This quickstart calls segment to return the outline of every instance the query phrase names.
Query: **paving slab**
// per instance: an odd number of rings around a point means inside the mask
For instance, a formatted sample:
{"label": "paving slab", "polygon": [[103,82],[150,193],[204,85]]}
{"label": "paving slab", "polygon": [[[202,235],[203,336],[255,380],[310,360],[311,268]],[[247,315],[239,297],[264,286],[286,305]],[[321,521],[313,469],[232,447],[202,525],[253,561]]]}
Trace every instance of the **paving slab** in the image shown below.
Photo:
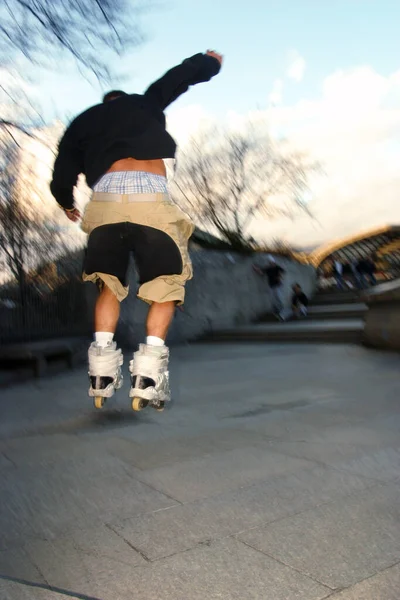
{"label": "paving slab", "polygon": [[400,587],[400,565],[398,564],[376,575],[369,578],[339,593],[329,597],[329,600],[398,600]]}
{"label": "paving slab", "polygon": [[239,538],[259,550],[296,569],[317,579],[333,589],[338,589],[352,585],[400,561],[400,486],[378,486],[365,490],[360,494],[325,505],[269,525],[241,534]]}
{"label": "paving slab", "polygon": [[0,576],[0,597],[4,600],[71,600],[71,598],[82,600],[102,600],[92,597],[77,595],[73,593],[66,595],[60,591],[51,591],[47,585],[48,584],[32,584],[28,581],[16,581],[2,580]]}
{"label": "paving slab", "polygon": [[130,439],[122,439],[118,437],[112,437],[105,442],[105,449],[113,455],[127,463],[140,469],[145,470],[176,464],[179,462],[217,454],[221,452],[257,445],[264,447],[268,447],[268,440],[265,435],[249,431],[244,431],[239,428],[232,428],[224,429],[220,427],[209,431],[195,431],[190,435],[184,431],[180,437],[164,436],[158,442],[159,451],[155,451],[154,441],[144,441],[140,444]]}
{"label": "paving slab", "polygon": [[258,447],[248,447],[236,449],[210,456],[144,471],[140,476],[142,481],[181,502],[187,502],[215,495],[224,491],[235,490],[266,479],[280,473],[290,473],[309,466],[309,462],[269,451],[261,452]]}
{"label": "paving slab", "polygon": [[76,561],[85,556],[91,557],[97,560],[99,564],[110,560],[117,562],[135,566],[140,565],[146,561],[139,552],[138,552],[121,537],[106,525],[103,524],[88,528],[71,529],[66,535],[62,535],[50,541],[32,541],[25,544],[24,549],[34,564],[40,565],[43,561],[43,554],[51,553],[56,561],[59,559],[64,563],[70,560],[71,562]]}
{"label": "paving slab", "polygon": [[307,577],[287,567],[233,539],[227,539],[167,558],[163,561],[141,567],[132,568],[125,564],[110,562],[106,565],[102,566],[84,559],[83,565],[77,562],[61,564],[57,561],[51,561],[51,556],[43,562],[42,568],[45,575],[51,584],[67,588],[74,581],[74,588],[82,593],[91,594],[105,600],[161,600],[204,600],[204,598],[230,600],[260,600],[286,600],[290,598],[298,600],[321,600],[327,596],[329,589]]}
{"label": "paving slab", "polygon": [[[400,356],[374,352],[353,345],[246,344],[195,345],[172,349],[171,368],[176,405],[161,414],[151,411],[131,413],[127,386],[117,394],[115,403],[96,413],[87,394],[87,374],[84,368],[3,389],[0,399],[0,548],[0,598],[51,600],[67,597],[102,600],[160,599],[195,599],[320,600],[340,594],[375,592],[380,581],[384,592],[398,572],[389,573],[399,556],[398,472],[400,440]],[[270,543],[262,544],[268,531]]]}
{"label": "paving slab", "polygon": [[151,561],[190,549],[201,543],[235,534],[254,527],[289,516],[315,506],[328,502],[356,491],[362,491],[372,484],[369,480],[356,477],[330,468],[313,467],[300,470],[293,474],[280,475],[269,478],[267,482],[229,492],[203,500],[155,512],[132,519],[114,521],[111,525],[121,536],[146,555]]}
{"label": "paving slab", "polygon": [[[104,585],[106,590],[111,582],[120,578],[126,580],[128,574],[137,566],[146,564],[145,559],[119,536],[105,526],[63,536],[52,541],[37,541],[27,544],[25,548],[32,561],[51,584],[62,588],[69,589],[73,586],[76,591],[85,591],[88,595],[92,594],[93,588],[92,579],[96,578],[99,596],[103,599],[104,595],[100,588]],[[82,586],[82,582],[89,579],[91,581],[90,588]]]}
{"label": "paving slab", "polygon": [[300,384],[297,391],[301,404],[295,405],[295,391],[290,391],[287,398],[292,399],[292,408],[283,412],[271,411],[268,419],[262,419],[262,413],[268,411],[269,397],[263,403],[260,398],[258,410],[242,411],[227,417],[228,421],[239,417],[242,428],[264,434],[279,441],[314,443],[323,445],[348,446],[375,449],[381,447],[399,445],[400,439],[398,424],[400,424],[399,405],[397,398],[399,380],[389,385],[390,397],[375,401],[381,385],[378,381],[375,383],[371,378],[364,388],[351,391],[337,391],[329,395],[323,392],[317,397],[310,396],[310,401],[305,400],[305,388]]}
{"label": "paving slab", "polygon": [[346,462],[339,462],[337,467],[345,469],[350,472],[381,481],[387,481],[400,482],[400,447],[396,448],[389,447],[377,451],[373,453],[367,453],[363,455]]}
{"label": "paving slab", "polygon": [[0,590],[1,588],[1,578],[3,577],[24,579],[25,580],[36,583],[46,583],[45,579],[31,560],[28,553],[22,548],[11,548],[6,551],[0,551]]}
{"label": "paving slab", "polygon": [[1,453],[0,454],[0,471],[5,468],[8,468],[14,466],[12,462],[5,454]]}
{"label": "paving slab", "polygon": [[[326,442],[320,441],[316,442],[312,441],[289,442],[285,441],[270,441],[269,443],[272,449],[294,457],[303,458],[333,467],[379,481],[400,481],[400,447],[396,446],[398,435],[396,434],[393,440],[394,447],[381,447],[382,442],[377,446],[369,446],[367,441],[368,435],[365,439],[365,446],[356,443],[332,442],[328,434]],[[357,428],[354,428],[354,440],[357,436]],[[390,435],[386,444],[390,443]]]}
{"label": "paving slab", "polygon": [[0,547],[7,547],[13,543],[20,544],[25,537],[51,538],[60,534],[67,528],[94,525],[116,514],[128,516],[167,507],[176,503],[170,498],[134,478],[125,464],[115,458],[95,454],[91,456],[87,454],[78,462],[64,460],[56,464],[21,467],[2,471],[1,494],[5,500],[0,507],[0,529],[2,533],[0,540]]}
{"label": "paving slab", "polygon": [[69,463],[82,461],[82,457],[89,453],[90,449],[85,447],[83,440],[76,437],[74,445],[71,442],[71,435],[66,433],[57,433],[53,434],[50,432],[47,434],[39,434],[17,437],[0,442],[0,448],[3,449],[5,458],[14,466],[40,466],[56,464],[60,461],[64,463],[67,459]]}
{"label": "paving slab", "polygon": [[61,595],[49,591],[47,582],[31,560],[28,553],[22,549],[8,549],[10,550],[0,552],[0,599],[5,600],[55,600],[58,598],[66,598],[69,596]]}

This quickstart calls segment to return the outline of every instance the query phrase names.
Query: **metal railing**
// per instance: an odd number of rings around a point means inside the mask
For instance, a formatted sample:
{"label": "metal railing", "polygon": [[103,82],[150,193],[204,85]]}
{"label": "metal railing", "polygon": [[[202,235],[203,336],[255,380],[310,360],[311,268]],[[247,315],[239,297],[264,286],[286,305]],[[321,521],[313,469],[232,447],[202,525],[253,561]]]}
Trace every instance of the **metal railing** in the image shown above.
{"label": "metal railing", "polygon": [[67,336],[83,336],[89,333],[90,323],[84,284],[75,279],[64,282],[51,290],[48,285],[32,282],[22,287],[10,286],[0,288],[0,345],[2,345]]}

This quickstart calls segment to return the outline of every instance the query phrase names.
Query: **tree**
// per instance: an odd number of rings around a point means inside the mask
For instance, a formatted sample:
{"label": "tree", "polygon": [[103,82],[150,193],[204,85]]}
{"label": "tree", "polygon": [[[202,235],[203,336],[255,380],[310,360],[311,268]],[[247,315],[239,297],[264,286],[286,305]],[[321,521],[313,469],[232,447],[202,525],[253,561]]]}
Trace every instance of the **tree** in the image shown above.
{"label": "tree", "polygon": [[204,226],[206,223],[224,239],[236,247],[250,247],[251,235],[249,231],[255,219],[281,216],[292,217],[297,210],[308,210],[302,199],[307,189],[308,174],[316,167],[306,160],[301,154],[285,151],[283,146],[274,142],[264,134],[257,133],[252,127],[248,127],[243,133],[237,133],[208,131],[192,141],[185,152],[179,158],[175,189],[177,201],[185,209],[189,208],[196,221]]}
{"label": "tree", "polygon": [[58,51],[65,51],[75,59],[80,66],[95,73],[100,78],[108,75],[107,62],[110,50],[119,54],[141,40],[138,23],[138,16],[143,7],[135,0],[3,0],[0,10],[0,64],[14,63],[22,56],[32,63],[54,64]]}
{"label": "tree", "polygon": [[40,211],[29,201],[34,192],[31,182],[29,186],[26,179],[21,176],[20,161],[19,163],[20,149],[15,143],[3,143],[0,164],[0,259],[2,264],[3,278],[11,278],[18,286],[22,295],[26,285],[28,273],[42,262],[52,260],[60,250],[59,244],[60,240],[57,231],[52,230],[52,223],[41,218]]}
{"label": "tree", "polygon": [[[31,136],[30,125],[43,124],[43,119],[33,105],[28,93],[24,93],[24,82],[20,72],[24,72],[24,77],[31,77],[32,65],[51,68],[59,70],[60,61],[72,57],[81,71],[94,74],[99,80],[110,79],[109,64],[113,54],[119,55],[142,41],[138,19],[143,9],[138,0],[4,0],[0,4],[0,111],[0,129],[7,132],[10,138],[14,138],[17,130]],[[27,63],[29,68],[23,69]]]}
{"label": "tree", "polygon": [[[99,78],[107,78],[109,74],[108,65],[112,52],[119,54],[141,41],[138,19],[143,8],[140,4],[141,0],[5,0],[0,5],[0,184],[1,238],[0,249],[8,269],[19,282],[24,280],[24,265],[31,262],[31,250],[35,246],[35,256],[39,256],[43,243],[37,244],[38,239],[48,237],[45,222],[39,224],[29,208],[29,202],[33,191],[16,174],[16,164],[25,169],[27,155],[24,151],[25,142],[31,138],[50,148],[55,145],[37,134],[37,126],[45,124],[42,117],[32,104],[21,73],[27,72],[29,78],[31,70],[23,69],[26,64],[50,67],[57,65],[65,57],[72,57],[81,69],[92,72]],[[57,234],[50,222],[53,237]],[[23,202],[24,195],[27,202]]]}
{"label": "tree", "polygon": [[[0,248],[1,283],[11,278],[18,287],[23,329],[28,329],[30,310],[29,297],[37,293],[40,278],[35,271],[45,263],[51,262],[61,253],[68,234],[58,221],[60,217],[52,218],[43,206],[43,187],[33,185],[39,173],[32,173],[31,177],[21,178],[21,171],[29,171],[26,150],[27,139],[54,151],[54,140],[47,140],[38,134],[37,127],[45,124],[34,104],[31,89],[25,87],[26,81],[34,79],[34,67],[43,67],[59,71],[65,68],[65,60],[72,58],[82,73],[93,74],[100,80],[109,79],[111,59],[139,43],[142,39],[138,20],[144,5],[143,0],[4,0],[0,4]],[[48,277],[49,271],[42,270],[42,281]]]}

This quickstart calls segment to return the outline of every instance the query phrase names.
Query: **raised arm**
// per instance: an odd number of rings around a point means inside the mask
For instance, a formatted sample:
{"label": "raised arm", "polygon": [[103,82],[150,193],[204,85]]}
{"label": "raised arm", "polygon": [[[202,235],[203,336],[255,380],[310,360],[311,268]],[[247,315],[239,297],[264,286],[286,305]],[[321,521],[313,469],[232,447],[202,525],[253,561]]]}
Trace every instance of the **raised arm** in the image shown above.
{"label": "raised arm", "polygon": [[205,54],[199,53],[185,60],[179,65],[171,69],[155,82],[146,90],[145,95],[160,108],[163,110],[181,95],[186,92],[191,85],[209,81],[214,76],[218,74],[221,68],[222,62],[222,56],[212,51],[208,51]]}
{"label": "raised arm", "polygon": [[59,144],[58,153],[53,170],[53,176],[50,185],[50,189],[58,204],[68,213],[73,213],[66,215],[73,220],[77,220],[71,216],[77,216],[77,212],[74,208],[73,188],[76,185],[79,174],[83,172],[83,165],[82,154],[74,140],[73,132],[73,128],[68,128]]}

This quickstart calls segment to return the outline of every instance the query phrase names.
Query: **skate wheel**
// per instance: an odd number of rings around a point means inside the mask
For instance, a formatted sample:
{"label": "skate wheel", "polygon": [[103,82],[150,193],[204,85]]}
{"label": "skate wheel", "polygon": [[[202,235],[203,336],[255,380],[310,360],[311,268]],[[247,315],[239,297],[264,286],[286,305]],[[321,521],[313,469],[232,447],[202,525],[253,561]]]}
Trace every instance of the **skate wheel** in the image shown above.
{"label": "skate wheel", "polygon": [[132,409],[135,411],[140,411],[144,409],[147,405],[147,401],[142,398],[138,397],[134,397],[132,401]]}
{"label": "skate wheel", "polygon": [[155,408],[157,412],[163,412],[165,408],[165,402],[163,401],[161,401],[159,406],[156,406]]}
{"label": "skate wheel", "polygon": [[101,396],[98,396],[94,397],[94,405],[96,409],[102,409],[105,403],[105,398]]}

